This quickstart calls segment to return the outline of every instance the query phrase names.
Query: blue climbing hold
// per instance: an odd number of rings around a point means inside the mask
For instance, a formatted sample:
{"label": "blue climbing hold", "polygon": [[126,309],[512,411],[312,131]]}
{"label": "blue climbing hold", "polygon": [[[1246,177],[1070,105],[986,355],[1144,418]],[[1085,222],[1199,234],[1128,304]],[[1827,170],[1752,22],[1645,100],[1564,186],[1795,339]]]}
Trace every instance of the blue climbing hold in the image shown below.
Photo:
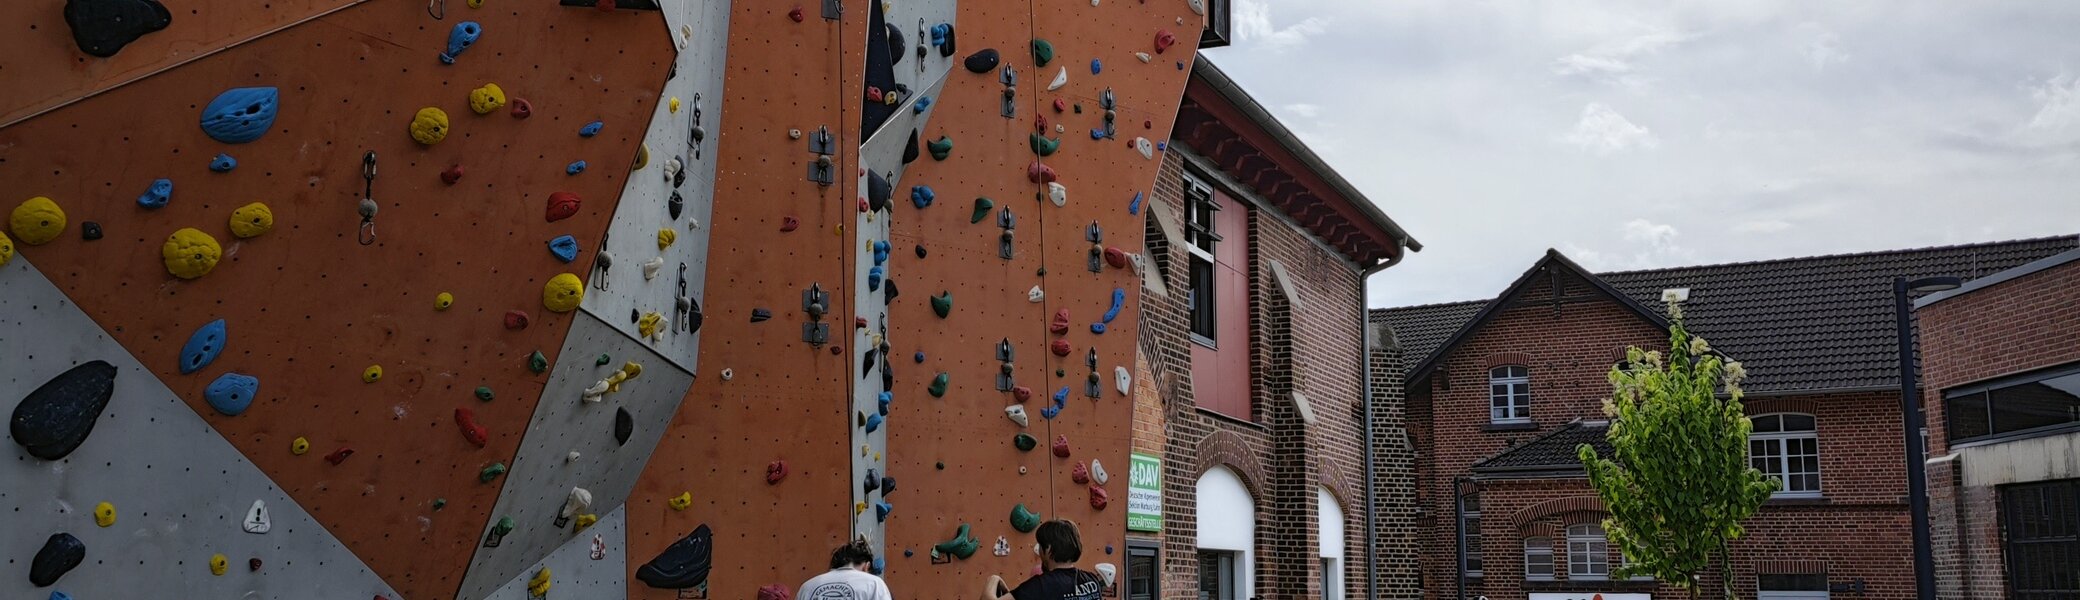
{"label": "blue climbing hold", "polygon": [[868,287],[870,291],[878,291],[883,280],[885,271],[882,266],[877,265],[870,268],[867,277]]}
{"label": "blue climbing hold", "polygon": [[191,374],[208,365],[219,356],[227,341],[226,322],[222,319],[217,319],[197,329],[184,345],[181,352],[179,369],[182,374]]}
{"label": "blue climbing hold", "polygon": [[885,419],[882,415],[876,414],[874,415],[869,415],[866,421],[864,428],[866,433],[874,433],[881,425]]}
{"label": "blue climbing hold", "polygon": [[1104,323],[1093,323],[1090,328],[1091,332],[1095,334],[1104,334],[1107,330],[1107,325]]}
{"label": "blue climbing hold", "polygon": [[[892,510],[892,504],[885,502],[878,502],[875,507],[877,518],[877,522],[884,522],[887,517]],[[876,562],[881,562],[877,557]]]}
{"label": "blue climbing hold", "polygon": [[870,572],[875,575],[881,575],[885,569],[885,559],[881,557],[876,557],[873,561],[870,568]]}
{"label": "blue climbing hold", "polygon": [[1102,60],[1093,58],[1090,64],[1091,72],[1094,75],[1100,74],[1103,69]]}
{"label": "blue climbing hold", "polygon": [[893,397],[891,391],[884,391],[879,393],[878,398],[878,414],[883,415],[887,415],[891,406]]}
{"label": "blue climbing hold", "polygon": [[581,137],[588,138],[596,136],[603,129],[603,121],[595,120],[581,127],[579,134]]}
{"label": "blue climbing hold", "polygon": [[929,186],[919,185],[912,188],[911,193],[911,199],[916,208],[922,209],[932,204],[935,198],[935,194]]}
{"label": "blue climbing hold", "polygon": [[53,591],[48,600],[72,600],[72,597],[61,591]]}
{"label": "blue climbing hold", "polygon": [[276,87],[248,87],[230,89],[220,94],[204,108],[200,121],[201,127],[210,138],[229,145],[254,141],[268,131],[277,116],[279,95]]}
{"label": "blue climbing hold", "polygon": [[1104,314],[1101,321],[1108,324],[1116,318],[1123,308],[1125,297],[1123,288],[1115,288],[1112,293],[1111,303],[1110,307]]}
{"label": "blue climbing hold", "polygon": [[228,154],[220,153],[213,158],[208,167],[211,171],[221,173],[228,172],[236,168],[237,164],[237,160]]}
{"label": "blue climbing hold", "polygon": [[914,550],[906,548],[904,551],[904,557],[914,557]]}
{"label": "blue climbing hold", "polygon": [[236,373],[227,372],[221,375],[205,389],[204,396],[209,405],[218,412],[227,416],[235,416],[245,412],[250,405],[256,393],[259,382],[257,378]]}
{"label": "blue climbing hold", "polygon": [[588,165],[586,161],[580,160],[569,164],[566,169],[567,175],[574,175],[579,174],[586,170]]}
{"label": "blue climbing hold", "polygon": [[1130,215],[1139,215],[1144,198],[1143,193],[1137,191],[1130,203],[1129,210]]}
{"label": "blue climbing hold", "polygon": [[920,364],[926,360],[926,356],[924,352],[919,351],[914,354],[914,361]]}
{"label": "blue climbing hold", "polygon": [[1156,145],[1156,149],[1159,151],[1167,151],[1167,142],[1158,142]]}
{"label": "blue climbing hold", "polygon": [[169,203],[171,194],[173,190],[173,182],[169,179],[156,179],[144,194],[140,195],[137,201],[140,206],[147,209],[155,209],[164,207]]}
{"label": "blue climbing hold", "polygon": [[562,262],[569,263],[575,260],[579,251],[578,243],[572,235],[562,235],[550,241],[548,247],[551,253]]}
{"label": "blue climbing hold", "polygon": [[481,26],[475,21],[464,21],[455,25],[451,30],[446,50],[438,57],[443,64],[454,64],[456,56],[475,43],[481,35]]}
{"label": "blue climbing hold", "polygon": [[1042,409],[1042,416],[1046,419],[1054,419],[1066,406],[1066,400],[1070,391],[1069,387],[1065,386],[1054,393],[1052,397],[1054,405]]}
{"label": "blue climbing hold", "polygon": [[892,248],[889,242],[885,240],[875,242],[873,246],[874,264],[879,265],[885,263],[889,258]]}
{"label": "blue climbing hold", "polygon": [[916,99],[913,105],[913,114],[921,114],[931,106],[933,101],[931,97],[923,95],[919,95]]}
{"label": "blue climbing hold", "polygon": [[1106,136],[1105,131],[1101,128],[1095,128],[1090,131],[1091,139],[1096,140],[1104,139]]}
{"label": "blue climbing hold", "polygon": [[953,31],[951,23],[941,23],[932,26],[929,32],[931,46],[942,46],[950,42]]}

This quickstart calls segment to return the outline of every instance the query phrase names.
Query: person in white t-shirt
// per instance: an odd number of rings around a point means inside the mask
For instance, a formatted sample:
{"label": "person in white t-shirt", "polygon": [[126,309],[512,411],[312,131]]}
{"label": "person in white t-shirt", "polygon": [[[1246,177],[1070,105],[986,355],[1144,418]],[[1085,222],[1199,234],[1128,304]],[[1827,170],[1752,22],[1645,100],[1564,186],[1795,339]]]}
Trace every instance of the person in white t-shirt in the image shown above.
{"label": "person in white t-shirt", "polygon": [[831,570],[810,579],[801,586],[795,600],[892,600],[891,592],[885,582],[878,576],[868,571],[876,558],[872,549],[864,540],[857,540],[834,550],[830,562]]}

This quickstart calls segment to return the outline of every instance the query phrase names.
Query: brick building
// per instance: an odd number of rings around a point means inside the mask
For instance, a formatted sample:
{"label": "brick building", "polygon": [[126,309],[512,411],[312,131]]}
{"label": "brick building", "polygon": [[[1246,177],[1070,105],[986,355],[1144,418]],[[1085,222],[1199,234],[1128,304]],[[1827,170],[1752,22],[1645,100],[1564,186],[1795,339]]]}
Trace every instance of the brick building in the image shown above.
{"label": "brick building", "polygon": [[[1160,515],[1159,524],[1130,512],[1127,599],[1218,600],[1408,597],[1414,589],[1412,480],[1368,476],[1367,439],[1381,449],[1402,449],[1393,466],[1410,473],[1396,402],[1368,402],[1367,389],[1399,389],[1396,373],[1369,373],[1369,366],[1395,366],[1384,360],[1368,360],[1364,280],[1421,247],[1202,56],[1193,70],[1155,188],[1146,198],[1147,239],[1133,445],[1137,480],[1161,481],[1160,499],[1128,504]],[[1368,487],[1400,490],[1399,500],[1368,493]],[[1375,522],[1374,515],[1396,515],[1397,522]],[[1368,375],[1391,385],[1368,388]]]}
{"label": "brick building", "polygon": [[1784,488],[1745,524],[1747,532],[1733,547],[1734,589],[1744,598],[1909,598],[1914,594],[1891,278],[1945,275],[1978,278],[2072,248],[2079,242],[2071,237],[1682,268],[1595,274],[1551,250],[1494,300],[1375,310],[1373,318],[1392,327],[1391,345],[1407,357],[1407,426],[1415,442],[1423,595],[1428,598],[1555,599],[1601,595],[1606,600],[1682,597],[1682,591],[1650,581],[1612,581],[1607,574],[1623,560],[1602,532],[1603,506],[1589,487],[1574,450],[1581,444],[1604,445],[1603,400],[1610,396],[1607,374],[1629,347],[1666,348],[1665,297],[1682,299],[1687,327],[1748,369],[1744,407],[1754,422],[1750,464],[1784,481]]}
{"label": "brick building", "polygon": [[1916,302],[1930,458],[1928,463],[1931,528],[1939,598],[2080,598],[2080,250],[2072,250],[1973,281],[1956,290],[1931,295]]}

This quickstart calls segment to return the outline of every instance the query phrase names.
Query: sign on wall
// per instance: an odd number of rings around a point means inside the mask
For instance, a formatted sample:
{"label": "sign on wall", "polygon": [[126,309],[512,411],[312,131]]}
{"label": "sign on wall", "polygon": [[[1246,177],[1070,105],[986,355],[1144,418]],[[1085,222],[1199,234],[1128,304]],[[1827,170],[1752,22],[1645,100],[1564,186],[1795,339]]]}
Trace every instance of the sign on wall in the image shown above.
{"label": "sign on wall", "polygon": [[1157,457],[1133,452],[1131,458],[1127,504],[1127,528],[1131,531],[1160,532],[1162,525],[1161,461]]}

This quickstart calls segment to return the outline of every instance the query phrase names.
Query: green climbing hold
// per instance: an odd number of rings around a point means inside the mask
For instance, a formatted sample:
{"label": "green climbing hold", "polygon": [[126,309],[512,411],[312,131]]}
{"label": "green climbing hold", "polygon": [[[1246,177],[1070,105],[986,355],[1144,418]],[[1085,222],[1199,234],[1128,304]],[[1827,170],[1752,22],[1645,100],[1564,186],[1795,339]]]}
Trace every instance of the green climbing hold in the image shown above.
{"label": "green climbing hold", "polygon": [[483,468],[480,472],[480,482],[489,483],[506,472],[507,468],[501,463],[494,463]]}
{"label": "green climbing hold", "polygon": [[959,526],[954,537],[933,546],[931,554],[933,559],[940,559],[948,555],[962,559],[966,559],[973,555],[979,548],[979,541],[970,534],[970,526],[964,523]]}
{"label": "green climbing hold", "polygon": [[975,199],[973,211],[971,213],[971,224],[978,223],[986,219],[994,208],[994,201],[986,197],[979,197]]}
{"label": "green climbing hold", "polygon": [[501,516],[492,529],[492,535],[502,537],[511,533],[516,527],[514,520],[509,516]]}
{"label": "green climbing hold", "polygon": [[492,388],[485,386],[480,386],[475,389],[475,396],[481,401],[489,402],[493,400],[495,396]]}
{"label": "green climbing hold", "polygon": [[1032,151],[1041,156],[1050,156],[1058,150],[1060,143],[1060,139],[1050,139],[1038,133],[1034,133],[1029,135],[1029,140]]}
{"label": "green climbing hold", "polygon": [[538,374],[544,373],[548,368],[548,362],[545,356],[538,350],[531,353],[528,359],[528,367],[531,372]]}
{"label": "green climbing hold", "polygon": [[1040,515],[1029,510],[1023,503],[1015,505],[1010,515],[1010,521],[1013,528],[1022,533],[1028,533],[1037,528],[1041,520]]}
{"label": "green climbing hold", "polygon": [[1044,39],[1035,38],[1032,42],[1032,50],[1036,66],[1041,67],[1047,66],[1055,57],[1055,52],[1051,43]]}
{"label": "green climbing hold", "polygon": [[1065,377],[1067,375],[1063,369],[1057,369],[1055,372],[1055,376],[1059,378]]}
{"label": "green climbing hold", "polygon": [[944,397],[949,383],[949,377],[948,373],[940,372],[934,378],[927,391],[934,397],[939,398]]}
{"label": "green climbing hold", "polygon": [[936,160],[942,161],[947,159],[954,146],[953,140],[943,135],[936,140],[927,143],[927,149],[930,155]]}
{"label": "green climbing hold", "polygon": [[607,354],[603,353],[596,358],[596,366],[603,366],[611,362],[611,357]]}
{"label": "green climbing hold", "polygon": [[936,315],[942,318],[946,318],[950,313],[953,301],[950,291],[942,291],[942,295],[934,296],[930,300],[932,308]]}
{"label": "green climbing hold", "polygon": [[447,502],[444,498],[437,498],[433,500],[432,505],[433,510],[438,511],[442,509],[446,506]]}
{"label": "green climbing hold", "polygon": [[1037,446],[1037,440],[1030,435],[1025,433],[1020,433],[1015,435],[1014,440],[1015,447],[1022,452],[1030,451]]}

